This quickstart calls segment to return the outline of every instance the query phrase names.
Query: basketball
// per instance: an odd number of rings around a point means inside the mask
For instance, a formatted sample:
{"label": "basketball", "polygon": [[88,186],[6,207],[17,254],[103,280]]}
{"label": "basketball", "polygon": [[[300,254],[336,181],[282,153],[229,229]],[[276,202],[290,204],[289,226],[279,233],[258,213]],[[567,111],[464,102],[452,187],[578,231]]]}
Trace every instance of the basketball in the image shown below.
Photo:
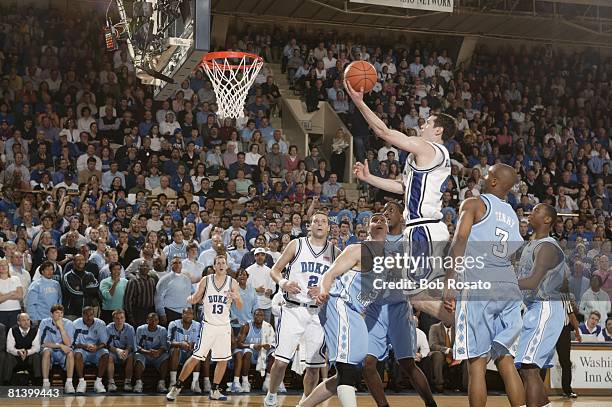
{"label": "basketball", "polygon": [[375,85],[378,79],[375,67],[371,64],[365,61],[355,61],[348,65],[345,71],[345,77],[352,88],[356,91],[361,91],[363,88],[363,92],[367,93],[371,91]]}

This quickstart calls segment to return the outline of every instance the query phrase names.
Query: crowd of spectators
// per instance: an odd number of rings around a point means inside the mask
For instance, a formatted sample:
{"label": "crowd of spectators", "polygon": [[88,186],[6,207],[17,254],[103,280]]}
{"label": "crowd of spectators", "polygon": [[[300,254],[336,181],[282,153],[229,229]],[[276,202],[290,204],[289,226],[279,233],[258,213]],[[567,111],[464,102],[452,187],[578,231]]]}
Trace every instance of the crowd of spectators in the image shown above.
{"label": "crowd of spectators", "polygon": [[[140,84],[124,43],[115,53],[106,53],[97,23],[83,14],[68,17],[52,12],[5,13],[0,38],[0,252],[0,323],[8,330],[18,325],[26,335],[24,310],[35,324],[53,317],[49,310],[62,311],[66,321],[83,320],[90,309],[106,324],[117,323],[112,314],[119,309],[134,330],[156,331],[183,317],[187,296],[202,276],[210,272],[217,253],[227,253],[228,265],[252,306],[232,313],[232,324],[238,331],[261,308],[266,322],[271,320],[272,296],[277,288],[265,275],[290,240],[307,234],[308,210],[327,208],[332,225],[329,239],[341,249],[365,238],[365,226],[371,214],[380,210],[386,200],[403,198],[365,186],[356,202],[348,202],[345,188],[348,136],[340,130],[334,139],[331,156],[325,157],[316,145],[303,152],[289,142],[292,137],[270,123],[277,114],[280,93],[270,69],[265,67],[248,95],[245,120],[219,119],[211,82],[198,70],[169,101],[155,102],[150,87]],[[323,34],[314,37],[251,27],[244,33],[229,36],[225,48],[257,52],[269,62],[279,61],[293,88],[302,93],[309,110],[316,109],[320,101],[329,101],[351,130],[357,161],[368,159],[370,171],[381,177],[400,178],[406,154],[374,137],[343,91],[342,74],[347,63],[360,58],[375,65],[380,81],[365,100],[392,129],[417,136],[427,116],[441,110],[457,118],[459,133],[445,143],[452,157],[452,174],[443,197],[444,221],[453,235],[460,201],[479,194],[483,177],[491,165],[500,161],[514,166],[521,178],[508,198],[520,218],[523,238],[531,237],[525,215],[539,202],[549,202],[562,214],[553,232],[572,257],[569,289],[592,331],[599,325],[596,337],[609,340],[612,324],[605,322],[612,294],[612,268],[608,261],[612,236],[610,153],[612,94],[612,61],[592,53],[546,53],[539,49],[497,52],[478,47],[469,64],[455,64],[454,51],[403,39],[387,44],[368,44],[357,37]],[[448,355],[443,333],[427,330],[432,350]]]}

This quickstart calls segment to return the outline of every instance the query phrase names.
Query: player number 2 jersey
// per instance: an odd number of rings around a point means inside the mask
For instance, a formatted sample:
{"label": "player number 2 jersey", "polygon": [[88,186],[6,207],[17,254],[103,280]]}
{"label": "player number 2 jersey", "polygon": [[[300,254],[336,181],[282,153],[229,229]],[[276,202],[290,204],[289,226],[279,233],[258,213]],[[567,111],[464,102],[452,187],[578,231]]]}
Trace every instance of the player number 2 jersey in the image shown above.
{"label": "player number 2 jersey", "polygon": [[229,297],[229,293],[231,289],[232,279],[230,276],[226,276],[222,285],[218,287],[215,282],[215,275],[214,274],[206,276],[207,279],[205,291],[202,302],[203,308],[204,322],[213,325],[226,325],[230,323],[230,316],[229,318],[231,304]]}
{"label": "player number 2 jersey", "polygon": [[441,212],[442,198],[443,193],[446,189],[448,177],[451,175],[451,168],[450,157],[447,149],[442,145],[437,143],[429,142],[436,151],[434,159],[430,166],[419,168],[412,153],[407,158],[403,174],[403,179],[405,199],[404,220],[408,221],[416,219],[440,219],[443,217]]}
{"label": "player number 2 jersey", "polygon": [[302,237],[297,240],[296,254],[291,262],[288,266],[288,281],[296,281],[299,285],[300,293],[296,294],[291,294],[285,293],[285,298],[289,300],[306,304],[314,304],[314,300],[308,296],[308,288],[320,285],[324,273],[327,272],[334,260],[334,248],[328,241],[323,248],[314,248],[311,244],[308,237]]}

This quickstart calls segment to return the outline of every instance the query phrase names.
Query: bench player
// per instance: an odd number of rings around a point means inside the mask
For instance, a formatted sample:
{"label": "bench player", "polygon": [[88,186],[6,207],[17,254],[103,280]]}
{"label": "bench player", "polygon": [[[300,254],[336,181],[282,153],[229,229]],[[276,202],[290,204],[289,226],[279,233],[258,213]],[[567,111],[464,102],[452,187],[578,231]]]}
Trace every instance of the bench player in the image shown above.
{"label": "bench player", "polygon": [[[457,227],[450,249],[454,267],[447,272],[447,287],[452,288],[450,284],[458,274],[464,284],[479,284],[484,289],[463,289],[455,303],[453,291],[447,289],[445,296],[445,307],[455,311],[455,327],[454,360],[468,360],[469,379],[468,390],[469,403],[471,407],[486,407],[487,393],[485,376],[488,359],[494,360],[505,385],[506,393],[512,407],[522,406],[526,402],[523,385],[514,364],[511,348],[519,336],[522,327],[521,310],[522,296],[519,289],[517,278],[510,259],[523,243],[519,228],[519,221],[514,210],[505,200],[516,180],[517,175],[513,168],[504,164],[494,164],[484,179],[484,193],[478,197],[468,198],[461,204]],[[460,264],[464,264],[463,270],[458,269]],[[486,289],[485,283],[489,283],[491,287]]]}
{"label": "bench player", "polygon": [[342,407],[357,407],[355,391],[360,380],[359,367],[366,356],[368,349],[368,329],[362,315],[376,294],[372,289],[374,275],[371,262],[372,257],[384,255],[384,243],[388,230],[386,218],[381,214],[373,214],[369,226],[369,240],[358,244],[349,245],[337,258],[328,272],[323,278],[317,302],[326,304],[321,313],[321,322],[324,326],[326,343],[330,363],[335,364],[337,374],[323,382],[303,401],[297,407],[313,407],[337,394]]}
{"label": "bench player", "polygon": [[[318,295],[321,279],[328,270],[335,257],[335,248],[328,242],[329,222],[327,214],[323,212],[316,212],[311,216],[310,237],[303,237],[290,242],[270,271],[270,275],[284,293],[286,303],[281,306],[281,314],[276,324],[277,346],[273,355],[275,359],[270,374],[269,388],[263,404],[270,407],[277,406],[277,394],[280,384],[284,377],[287,365],[292,361],[300,340],[304,339],[307,367],[303,378],[304,396],[308,396],[317,384],[319,369],[325,366],[324,343],[324,333],[319,318],[319,308],[314,299]],[[282,271],[288,267],[288,279],[282,278]]]}
{"label": "bench player", "polygon": [[176,384],[172,386],[166,397],[170,401],[175,400],[183,387],[185,381],[200,362],[204,362],[210,352],[212,361],[217,362],[215,369],[213,382],[209,398],[213,400],[228,400],[219,388],[226,370],[227,361],[231,359],[232,354],[231,350],[232,334],[229,311],[234,300],[238,309],[242,307],[237,281],[227,274],[228,265],[225,254],[219,254],[215,257],[213,267],[215,272],[201,279],[195,293],[186,298],[189,304],[196,304],[202,302],[203,318],[198,342],[194,349],[193,353],[185,363]]}
{"label": "bench player", "polygon": [[[451,137],[456,133],[457,126],[454,118],[444,113],[434,114],[430,116],[422,127],[420,136],[414,137],[388,128],[385,124],[366,104],[363,99],[363,92],[352,89],[345,80],[345,88],[371,128],[377,136],[409,154],[407,158],[402,181],[373,176],[369,171],[367,160],[363,163],[357,162],[354,169],[355,174],[360,180],[380,189],[396,194],[403,194],[405,198],[404,218],[405,224],[404,235],[407,247],[412,257],[435,257],[443,255],[442,251],[450,236],[441,214],[442,195],[446,188],[448,178],[451,174],[451,166],[449,153],[442,141]],[[442,320],[452,322],[452,315],[445,311],[442,302],[434,300],[435,294],[418,288],[408,291],[414,307]],[[406,277],[417,283],[422,279],[430,281],[442,278],[445,270],[432,267],[423,267],[410,273]]]}
{"label": "bench player", "polygon": [[[401,290],[384,290],[378,294],[376,300],[365,309],[365,319],[368,330],[368,351],[364,363],[364,378],[373,397],[379,406],[388,406],[388,402],[385,396],[383,383],[377,369],[377,362],[385,359],[388,355],[388,344],[392,345],[395,357],[404,373],[410,380],[413,386],[428,407],[436,407],[427,379],[419,367],[415,364],[416,340],[416,325],[411,307],[407,298]],[[385,247],[387,255],[403,252],[403,226],[402,205],[394,201],[390,201],[385,205],[383,213],[387,221],[389,232],[386,236],[386,242]],[[397,281],[401,278],[401,273],[392,276],[392,271],[387,271],[385,279]]]}
{"label": "bench player", "polygon": [[515,363],[523,380],[528,406],[550,406],[539,370],[552,367],[551,361],[555,351],[557,342],[565,323],[564,307],[560,297],[560,289],[568,273],[568,269],[564,253],[555,239],[549,235],[557,217],[556,209],[547,204],[537,204],[529,216],[529,222],[535,233],[534,238],[522,249],[519,274],[519,286],[523,291],[525,304],[527,308],[523,316],[523,326],[519,341]]}

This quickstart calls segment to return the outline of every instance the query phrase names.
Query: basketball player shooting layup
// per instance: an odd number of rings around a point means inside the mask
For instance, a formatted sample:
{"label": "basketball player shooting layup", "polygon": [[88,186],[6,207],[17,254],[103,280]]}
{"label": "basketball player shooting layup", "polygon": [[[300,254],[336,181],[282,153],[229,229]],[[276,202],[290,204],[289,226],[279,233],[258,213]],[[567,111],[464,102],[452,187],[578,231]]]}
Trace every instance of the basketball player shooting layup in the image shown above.
{"label": "basketball player shooting layup", "polygon": [[[455,269],[448,269],[447,280],[454,280],[458,275],[464,284],[489,283],[491,288],[465,289],[459,292],[457,301],[452,290],[445,291],[445,307],[455,312],[455,340],[453,352],[455,360],[468,360],[469,376],[468,394],[470,407],[485,407],[487,401],[486,368],[489,357],[494,361],[504,382],[508,398],[512,407],[525,405],[525,395],[522,382],[515,367],[511,349],[520,334],[522,325],[521,312],[522,297],[511,259],[513,255],[524,243],[519,230],[519,221],[513,208],[505,200],[518,176],[513,168],[504,164],[494,164],[484,179],[484,193],[477,197],[465,199],[460,208],[458,223],[450,249]],[[458,264],[466,265],[463,270],[459,270]]]}
{"label": "basketball player shooting layup", "polygon": [[201,326],[199,341],[192,354],[184,365],[178,380],[166,396],[167,400],[172,401],[176,399],[187,379],[199,362],[204,362],[211,351],[211,360],[217,362],[215,369],[213,382],[209,398],[213,400],[227,400],[226,396],[222,394],[219,388],[225,372],[227,361],[231,359],[231,326],[229,313],[232,301],[235,301],[238,309],[242,307],[237,281],[227,275],[227,262],[225,254],[215,256],[213,267],[215,272],[205,277],[199,282],[195,293],[186,298],[189,304],[196,304],[202,301],[203,311],[203,319]]}
{"label": "basketball player shooting layup", "polygon": [[330,362],[335,364],[337,374],[318,385],[310,395],[299,403],[297,407],[310,407],[318,405],[337,393],[342,407],[358,407],[355,392],[361,377],[358,367],[366,356],[368,348],[368,329],[362,315],[373,298],[368,297],[368,292],[372,292],[373,275],[371,263],[373,256],[384,256],[384,242],[388,231],[387,220],[383,214],[374,214],[371,218],[368,230],[369,234],[368,241],[350,245],[339,255],[328,272],[324,275],[317,302],[325,305],[321,313],[321,322],[324,326],[326,343]]}
{"label": "basketball player shooting layup", "polygon": [[[319,307],[315,302],[323,275],[328,271],[335,257],[335,248],[328,242],[329,222],[327,214],[323,212],[316,212],[312,215],[309,237],[303,237],[290,242],[270,271],[270,275],[284,293],[285,304],[281,306],[281,314],[277,321],[277,346],[274,354],[275,360],[271,369],[269,389],[264,401],[265,406],[277,406],[277,391],[285,373],[285,369],[292,359],[300,340],[304,337],[307,367],[303,378],[304,396],[308,396],[317,384],[319,369],[325,366],[324,343],[324,334],[319,318]],[[283,278],[282,273],[286,266],[289,271],[287,279]]]}
{"label": "basketball player shooting layup", "polygon": [[[442,198],[451,169],[449,153],[442,143],[444,139],[451,137],[456,133],[456,122],[451,116],[444,114],[431,115],[422,128],[420,137],[410,137],[398,131],[390,129],[384,123],[366,104],[363,99],[363,92],[354,90],[345,79],[345,88],[355,104],[377,136],[403,150],[409,153],[405,167],[402,181],[373,176],[369,171],[367,160],[363,163],[357,162],[353,171],[359,179],[377,188],[405,196],[404,220],[405,224],[404,235],[408,249],[413,257],[431,257],[442,256],[443,242],[449,241],[449,234],[446,225],[441,221],[443,217],[441,212]],[[440,300],[436,300],[426,291],[417,287],[409,291],[412,303],[416,308],[444,321],[452,322],[452,315],[445,310]],[[422,279],[430,281],[443,277],[444,272],[441,268],[423,267],[417,270],[411,270],[407,277],[417,284]]]}

